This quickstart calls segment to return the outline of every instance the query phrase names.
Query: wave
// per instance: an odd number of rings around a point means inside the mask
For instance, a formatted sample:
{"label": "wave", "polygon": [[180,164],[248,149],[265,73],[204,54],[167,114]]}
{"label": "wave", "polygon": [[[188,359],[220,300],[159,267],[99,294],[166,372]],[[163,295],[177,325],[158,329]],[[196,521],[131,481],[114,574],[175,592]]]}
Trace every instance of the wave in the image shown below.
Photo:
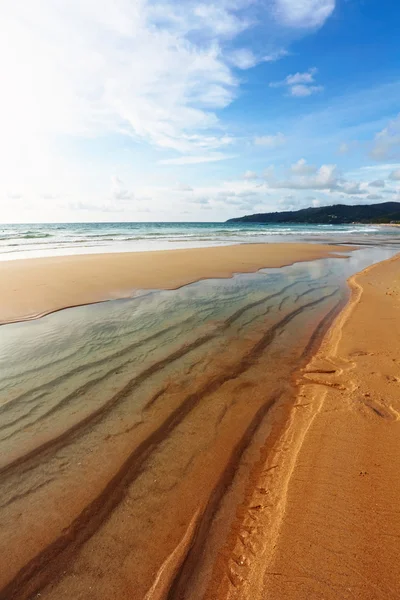
{"label": "wave", "polygon": [[0,256],[14,258],[34,256],[45,256],[91,252],[101,252],[147,250],[191,247],[216,246],[223,244],[250,243],[286,240],[343,242],[354,238],[355,243],[370,243],[378,235],[380,244],[384,241],[394,242],[395,232],[389,229],[377,226],[349,224],[340,226],[332,224],[318,225],[296,224],[250,224],[196,223],[92,223],[90,224],[48,224],[27,226],[19,225],[5,225],[0,228]]}
{"label": "wave", "polygon": [[5,240],[5,241],[17,239],[40,239],[45,238],[54,237],[54,234],[43,232],[25,231],[27,232],[16,233],[18,232],[12,232],[9,234],[0,234],[0,240]]}

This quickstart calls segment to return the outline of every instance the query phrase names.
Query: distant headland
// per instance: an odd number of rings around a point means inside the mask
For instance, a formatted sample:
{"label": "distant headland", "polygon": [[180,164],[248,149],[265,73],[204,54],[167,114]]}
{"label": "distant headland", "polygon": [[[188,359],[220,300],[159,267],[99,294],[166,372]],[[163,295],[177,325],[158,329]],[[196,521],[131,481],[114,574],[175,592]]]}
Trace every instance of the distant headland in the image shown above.
{"label": "distant headland", "polygon": [[228,219],[228,223],[240,222],[278,224],[282,223],[321,224],[341,224],[356,223],[375,224],[400,223],[400,202],[387,202],[383,203],[364,205],[349,205],[339,204],[328,206],[307,208],[294,211],[289,211],[265,213],[254,214],[236,218]]}

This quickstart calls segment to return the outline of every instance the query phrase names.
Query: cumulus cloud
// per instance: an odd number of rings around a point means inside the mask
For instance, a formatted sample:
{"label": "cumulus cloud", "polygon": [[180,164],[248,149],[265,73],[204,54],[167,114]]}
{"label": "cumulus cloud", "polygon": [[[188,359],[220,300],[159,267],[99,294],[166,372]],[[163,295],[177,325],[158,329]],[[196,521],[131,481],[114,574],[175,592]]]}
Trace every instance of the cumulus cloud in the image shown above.
{"label": "cumulus cloud", "polygon": [[375,201],[383,199],[383,196],[379,194],[368,194],[366,197],[366,199],[370,200],[374,200]]}
{"label": "cumulus cloud", "polygon": [[278,134],[273,135],[269,135],[259,136],[254,138],[254,145],[264,146],[271,149],[276,148],[282,146],[286,144],[287,140],[286,136],[280,132],[276,133]]}
{"label": "cumulus cloud", "polygon": [[349,181],[342,177],[338,170],[337,166],[333,164],[325,164],[317,168],[316,166],[307,164],[306,159],[300,159],[290,167],[288,177],[284,178],[277,177],[274,167],[269,167],[263,174],[269,188],[274,189],[311,190],[319,190],[329,192],[337,192],[345,195],[349,195],[353,196],[366,194],[365,184],[363,182]]}
{"label": "cumulus cloud", "polygon": [[389,178],[392,180],[396,180],[394,181],[400,180],[400,168],[394,170],[390,173]]}
{"label": "cumulus cloud", "polygon": [[341,182],[339,181],[336,188],[340,191],[345,194],[352,195],[364,194],[366,192],[365,191],[361,186],[359,182],[353,182],[345,181]]}
{"label": "cumulus cloud", "polygon": [[[269,187],[277,189],[324,190],[337,189],[340,181],[336,165],[322,165],[319,169],[315,169],[315,171],[312,175],[294,171],[289,179],[276,179],[274,170],[269,170],[263,174],[266,177]],[[297,163],[293,166],[300,168],[307,166]]]}
{"label": "cumulus cloud", "polygon": [[317,72],[317,68],[313,67],[305,72],[299,72],[287,76],[284,80],[270,83],[270,87],[286,87],[290,96],[295,97],[306,97],[324,90],[323,86],[319,85],[315,85],[315,76]]}
{"label": "cumulus cloud", "polygon": [[376,134],[371,152],[370,153],[371,157],[378,161],[396,158],[400,157],[400,113],[395,119],[391,120],[385,128]]}
{"label": "cumulus cloud", "polygon": [[307,164],[306,160],[305,159],[301,159],[295,163],[291,166],[291,170],[293,174],[294,173],[298,175],[307,175],[315,173],[317,170],[316,166]]}
{"label": "cumulus cloud", "polygon": [[296,28],[317,28],[322,26],[335,9],[335,0],[275,0],[275,14],[277,19],[285,25]]}

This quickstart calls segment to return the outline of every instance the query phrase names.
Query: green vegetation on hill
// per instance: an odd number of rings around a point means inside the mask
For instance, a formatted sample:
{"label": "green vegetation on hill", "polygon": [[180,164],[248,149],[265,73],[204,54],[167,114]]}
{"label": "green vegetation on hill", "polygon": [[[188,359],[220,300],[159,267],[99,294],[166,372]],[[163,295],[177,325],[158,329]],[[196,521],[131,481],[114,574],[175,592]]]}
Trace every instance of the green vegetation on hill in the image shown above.
{"label": "green vegetation on hill", "polygon": [[400,222],[400,202],[386,202],[386,203],[363,205],[346,205],[340,204],[329,206],[302,209],[297,211],[290,211],[267,213],[248,215],[242,217],[230,219],[226,222],[269,223],[267,224],[288,223],[329,224],[366,223],[396,223]]}

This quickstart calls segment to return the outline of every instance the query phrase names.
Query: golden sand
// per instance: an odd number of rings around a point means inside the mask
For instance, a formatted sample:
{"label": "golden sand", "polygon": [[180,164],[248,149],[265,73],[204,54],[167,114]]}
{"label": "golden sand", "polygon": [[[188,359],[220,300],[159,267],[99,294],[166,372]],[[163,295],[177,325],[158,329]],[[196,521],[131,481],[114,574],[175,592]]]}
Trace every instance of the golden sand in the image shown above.
{"label": "golden sand", "polygon": [[329,245],[288,243],[284,244],[254,244],[193,249],[146,252],[79,255],[34,259],[27,259],[0,262],[0,323],[10,322],[37,317],[63,308],[130,296],[138,289],[174,289],[186,284],[206,278],[227,278],[237,272],[246,273],[269,267],[279,267],[298,262],[328,257],[333,253],[350,251],[355,248]]}
{"label": "golden sand", "polygon": [[[377,600],[400,597],[398,558],[400,551],[400,477],[400,320],[400,257],[370,268],[350,279],[352,298],[307,366],[295,375],[295,401],[290,384],[290,360],[298,362],[325,316],[337,308],[338,298],[327,296],[303,330],[292,316],[313,302],[307,297],[298,304],[289,290],[274,323],[262,318],[247,335],[217,336],[203,353],[186,343],[171,355],[170,365],[186,352],[192,352],[191,359],[149,388],[129,381],[99,408],[94,402],[109,385],[100,371],[98,384],[85,397],[79,368],[74,371],[83,406],[92,412],[73,425],[62,419],[30,438],[35,448],[17,446],[15,451],[27,453],[2,466],[1,544],[3,549],[0,600],[40,598],[99,600],[105,598],[219,600],[305,600],[310,598]],[[221,248],[205,254],[219,256],[218,268],[227,276],[236,271],[254,270],[266,260],[266,255],[257,258],[251,250],[265,246],[239,246],[225,249],[243,261],[234,268]],[[72,285],[74,275],[59,264],[90,264],[92,257],[75,257],[48,260],[47,283],[50,289],[50,272]],[[312,252],[329,253],[336,247],[304,247],[287,244],[277,260],[309,260]],[[21,402],[16,408],[15,428],[28,405],[27,419],[36,420],[35,403],[21,392]],[[169,277],[164,273],[165,287],[181,285],[183,255],[180,251]],[[41,398],[56,393],[47,382],[38,390],[36,411],[41,411]],[[16,261],[13,265],[27,288],[32,274]],[[135,375],[127,362],[126,375],[109,360],[110,373],[119,372],[118,380]],[[145,355],[164,369],[166,360],[155,357],[157,347]],[[292,341],[298,355],[288,358],[283,350]],[[229,489],[238,469],[235,495],[230,506]],[[21,439],[29,439],[31,426],[18,428]],[[135,409],[143,394],[145,403],[136,422]],[[94,255],[93,261],[100,282],[101,259]],[[79,419],[79,410],[73,405],[67,417]],[[209,268],[203,255],[197,275]],[[68,395],[60,399],[63,408],[74,400]],[[272,419],[259,429],[267,410]],[[143,372],[157,375],[154,364]],[[58,373],[50,373],[58,387]],[[132,254],[121,260],[138,260]],[[287,404],[276,400],[287,395]]]}
{"label": "golden sand", "polygon": [[398,558],[400,554],[400,443],[400,257],[372,267],[351,278],[352,300],[336,321],[318,352],[299,376],[299,393],[284,430],[265,460],[258,465],[256,483],[246,502],[236,513],[243,517],[237,520],[226,545],[219,554],[223,557],[216,566],[205,598],[231,599],[235,598],[302,600],[321,598],[328,600],[377,600],[400,598],[400,576]]}

